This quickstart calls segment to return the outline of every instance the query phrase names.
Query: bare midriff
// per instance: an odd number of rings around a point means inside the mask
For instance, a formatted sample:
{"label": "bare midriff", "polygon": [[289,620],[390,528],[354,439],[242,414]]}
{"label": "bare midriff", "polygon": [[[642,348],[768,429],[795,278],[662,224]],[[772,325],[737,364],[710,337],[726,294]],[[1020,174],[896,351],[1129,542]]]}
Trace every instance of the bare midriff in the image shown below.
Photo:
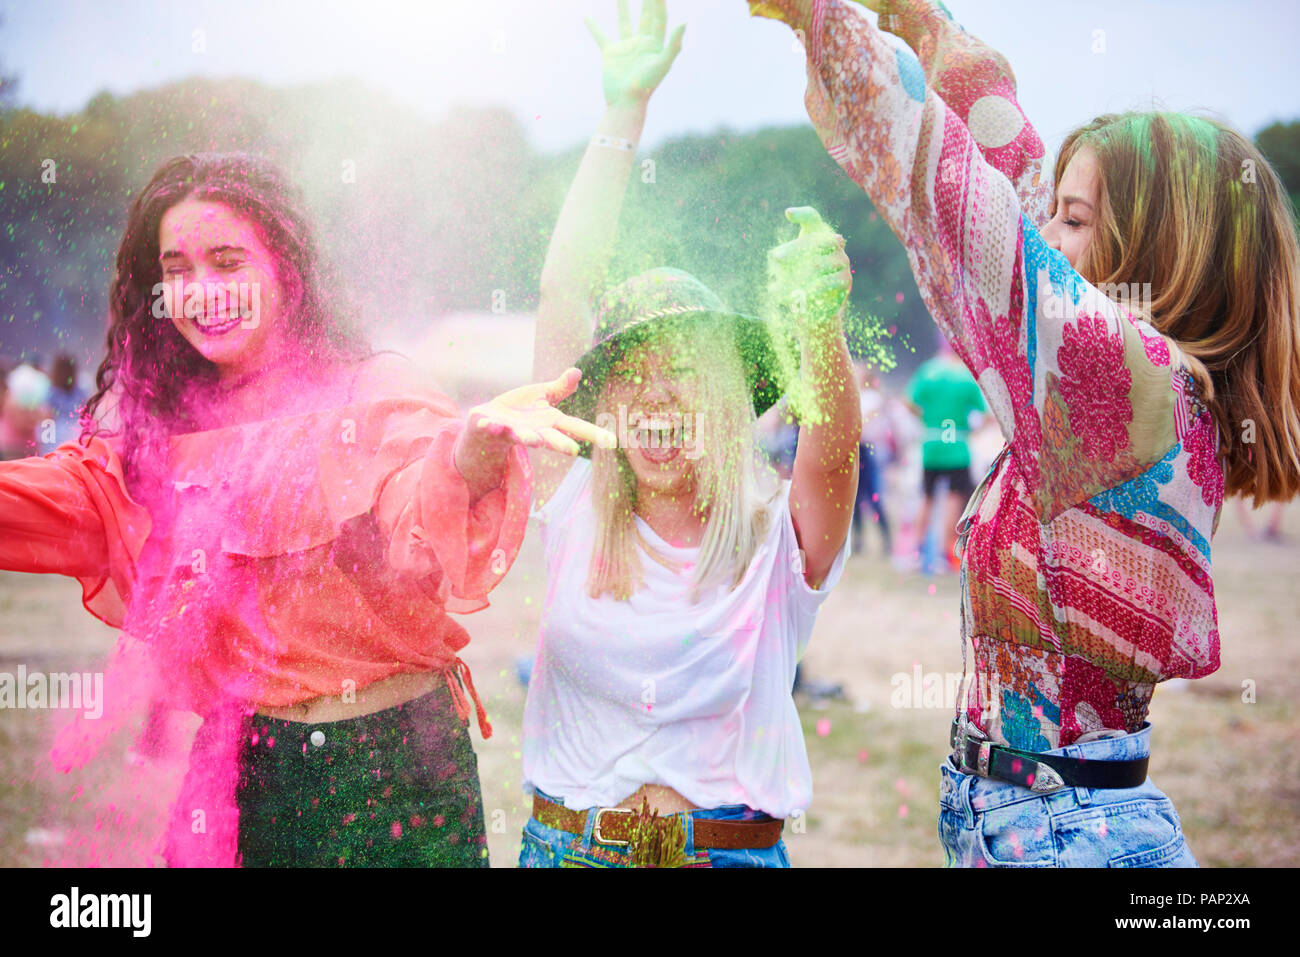
{"label": "bare midriff", "polygon": [[643,798],[648,802],[650,809],[662,815],[680,813],[696,809],[695,805],[684,798],[672,788],[659,785],[644,785],[617,806],[622,808],[641,809]]}
{"label": "bare midriff", "polygon": [[345,701],[341,695],[320,696],[289,706],[256,706],[255,713],[266,717],[309,724],[314,724],[348,720],[392,708],[432,692],[439,683],[447,680],[443,672],[400,673],[372,683],[356,691],[354,701]]}

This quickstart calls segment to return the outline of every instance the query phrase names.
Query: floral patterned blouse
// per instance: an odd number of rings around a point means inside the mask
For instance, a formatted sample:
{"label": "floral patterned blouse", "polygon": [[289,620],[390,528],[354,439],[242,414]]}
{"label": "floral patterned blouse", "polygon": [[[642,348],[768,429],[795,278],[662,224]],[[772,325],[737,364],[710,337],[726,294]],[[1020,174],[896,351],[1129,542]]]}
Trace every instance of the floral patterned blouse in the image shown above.
{"label": "floral patterned blouse", "polygon": [[1201,677],[1219,668],[1219,641],[1209,550],[1225,492],[1215,424],[1161,334],[1089,284],[1041,236],[1052,193],[1040,174],[1043,146],[1015,100],[1015,80],[1006,62],[926,0],[896,0],[882,13],[881,26],[903,38],[912,50],[888,40],[858,6],[841,0],[770,0],[750,3],[752,13],[781,19],[802,33],[808,58],[807,108],[829,153],[868,194],[904,245],[927,308],[977,379],[1008,442],[967,507],[962,614],[974,649],[975,675],[966,716],[998,742],[1037,752],[1065,746],[1091,730],[1140,730],[1157,681]]}

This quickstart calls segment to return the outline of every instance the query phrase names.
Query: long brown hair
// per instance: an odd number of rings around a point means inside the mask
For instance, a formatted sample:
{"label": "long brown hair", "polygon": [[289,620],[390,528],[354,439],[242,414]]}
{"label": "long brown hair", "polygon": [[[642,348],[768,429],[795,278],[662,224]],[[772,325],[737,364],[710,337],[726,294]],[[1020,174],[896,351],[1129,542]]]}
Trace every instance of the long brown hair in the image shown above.
{"label": "long brown hair", "polygon": [[[154,286],[162,280],[158,232],[164,214],[183,199],[191,198],[222,203],[256,226],[264,243],[276,258],[277,273],[297,308],[284,318],[287,332],[309,353],[324,360],[365,357],[371,351],[345,309],[338,308],[339,293],[331,286],[302,203],[277,169],[261,157],[240,153],[206,153],[174,157],[162,164],[132,204],[118,252],[109,298],[110,317],[106,356],[96,372],[96,392],[87,403],[82,418],[82,439],[99,433],[122,434],[124,466],[129,479],[138,477],[144,463],[158,460],[167,434],[190,427],[189,399],[217,379],[217,368],[182,337],[171,322],[153,317]],[[111,394],[116,401],[110,406],[105,401]]]}
{"label": "long brown hair", "polygon": [[1227,494],[1250,496],[1257,506],[1268,500],[1288,500],[1300,492],[1300,253],[1292,204],[1276,173],[1256,147],[1233,129],[1210,119],[1175,113],[1105,114],[1068,135],[1055,162],[1057,183],[1076,152],[1086,146],[1097,158],[1101,184],[1093,238],[1078,271],[1091,283],[1103,288],[1150,282],[1149,322],[1167,338],[1193,374],[1218,427]]}

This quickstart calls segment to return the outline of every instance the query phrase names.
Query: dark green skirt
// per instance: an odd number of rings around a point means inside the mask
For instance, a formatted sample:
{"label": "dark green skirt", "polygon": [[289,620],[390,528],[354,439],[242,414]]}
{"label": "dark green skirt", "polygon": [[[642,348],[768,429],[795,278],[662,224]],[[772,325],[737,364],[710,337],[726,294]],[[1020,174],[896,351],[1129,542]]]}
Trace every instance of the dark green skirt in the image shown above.
{"label": "dark green skirt", "polygon": [[350,720],[310,725],[252,715],[241,751],[237,804],[239,812],[238,845],[242,867],[480,867],[489,865],[478,771],[467,722],[455,714],[450,692],[444,687],[394,708]]}

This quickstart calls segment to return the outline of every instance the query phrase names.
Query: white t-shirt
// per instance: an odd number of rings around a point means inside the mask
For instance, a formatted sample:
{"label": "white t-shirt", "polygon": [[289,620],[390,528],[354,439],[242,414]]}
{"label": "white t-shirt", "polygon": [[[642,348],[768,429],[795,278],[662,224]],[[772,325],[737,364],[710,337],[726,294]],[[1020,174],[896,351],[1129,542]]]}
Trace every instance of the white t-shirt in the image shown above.
{"label": "white t-shirt", "polygon": [[798,715],[791,694],[796,663],[805,651],[820,604],[840,577],[848,551],[847,540],[820,590],[807,587],[788,504],[789,482],[783,482],[771,505],[769,531],[736,589],[717,586],[691,605],[693,566],[699,549],[669,546],[639,517],[639,531],[661,554],[686,564],[678,573],[643,555],[644,585],[627,601],[589,598],[586,584],[596,529],[590,461],[578,459],[550,500],[533,515],[541,524],[548,579],[539,646],[527,696],[523,724],[523,783],[525,791],[539,789],[574,809],[617,805],[644,784],[666,785],[700,808],[742,804],[780,818],[806,809],[812,796],[811,774]]}

